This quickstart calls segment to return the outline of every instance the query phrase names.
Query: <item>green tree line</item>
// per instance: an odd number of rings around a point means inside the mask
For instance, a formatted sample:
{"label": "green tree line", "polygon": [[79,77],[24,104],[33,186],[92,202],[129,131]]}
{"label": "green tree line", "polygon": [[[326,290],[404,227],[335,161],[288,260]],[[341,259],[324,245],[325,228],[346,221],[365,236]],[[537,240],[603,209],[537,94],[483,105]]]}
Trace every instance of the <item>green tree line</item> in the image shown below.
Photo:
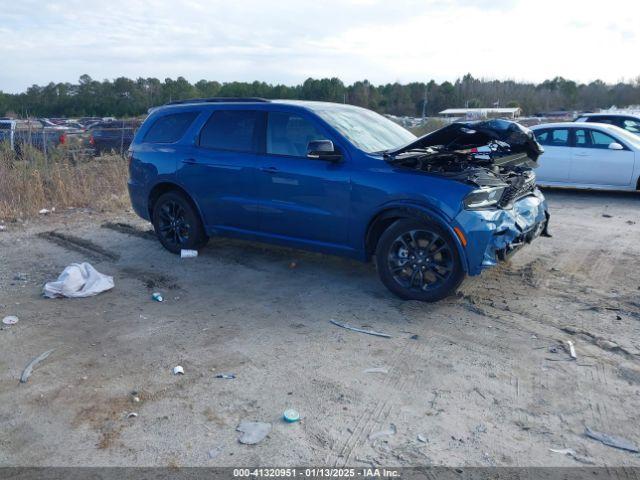
{"label": "green tree line", "polygon": [[308,79],[299,85],[291,86],[261,82],[222,82],[201,80],[193,84],[182,77],[175,79],[139,78],[135,80],[123,77],[112,80],[97,81],[86,75],[81,76],[77,84],[67,83],[50,83],[44,86],[34,85],[22,93],[14,94],[0,93],[0,115],[35,116],[55,117],[102,116],[130,117],[144,114],[150,108],[170,101],[199,97],[254,97],[317,100],[346,103],[367,107],[379,112],[397,115],[421,116],[423,109],[429,117],[446,108],[465,107],[517,106],[522,108],[525,114],[561,110],[574,110],[587,111],[602,108],[640,104],[640,76],[633,81],[608,84],[599,80],[586,84],[558,77],[538,84],[522,82],[477,79],[468,74],[454,82],[414,82],[406,84],[394,83],[374,85],[365,79],[346,86],[339,78]]}

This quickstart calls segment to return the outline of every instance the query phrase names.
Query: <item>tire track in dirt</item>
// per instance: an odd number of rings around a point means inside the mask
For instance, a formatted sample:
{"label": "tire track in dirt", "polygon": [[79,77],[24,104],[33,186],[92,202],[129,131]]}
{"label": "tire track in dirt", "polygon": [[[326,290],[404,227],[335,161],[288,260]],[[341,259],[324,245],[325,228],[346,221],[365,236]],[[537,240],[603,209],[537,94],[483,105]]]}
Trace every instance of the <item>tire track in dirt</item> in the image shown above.
{"label": "tire track in dirt", "polygon": [[54,231],[48,231],[37,234],[39,237],[70,251],[81,253],[99,261],[116,261],[120,259],[120,255],[101,246],[89,240],[74,236]]}
{"label": "tire track in dirt", "polygon": [[109,229],[120,233],[137,237],[149,240],[156,240],[157,238],[154,232],[150,229],[146,230],[142,230],[132,225],[126,223],[116,222],[106,222],[101,225],[101,228]]}
{"label": "tire track in dirt", "polygon": [[[355,427],[350,435],[345,442],[333,461],[327,462],[335,467],[345,466],[357,446],[362,440],[362,438],[368,436],[365,432],[370,432],[381,412],[386,406],[389,400],[388,397],[379,401],[374,404],[370,403],[365,407],[364,411],[359,417]],[[398,368],[402,361],[410,344],[406,341],[404,347],[399,349],[394,357],[389,369],[389,375],[382,384],[379,390],[384,391],[388,388],[395,388],[404,376],[403,374],[394,375],[393,372],[402,370]]]}

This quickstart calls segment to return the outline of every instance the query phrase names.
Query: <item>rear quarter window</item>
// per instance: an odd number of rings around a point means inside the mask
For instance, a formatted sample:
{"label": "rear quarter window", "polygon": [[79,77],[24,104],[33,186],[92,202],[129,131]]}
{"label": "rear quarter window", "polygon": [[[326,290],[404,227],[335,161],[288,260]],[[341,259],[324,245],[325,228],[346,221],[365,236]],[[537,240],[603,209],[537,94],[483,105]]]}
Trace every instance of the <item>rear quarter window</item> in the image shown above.
{"label": "rear quarter window", "polygon": [[180,139],[198,115],[200,112],[182,112],[166,115],[161,117],[156,120],[147,132],[142,142],[155,143],[174,143]]}

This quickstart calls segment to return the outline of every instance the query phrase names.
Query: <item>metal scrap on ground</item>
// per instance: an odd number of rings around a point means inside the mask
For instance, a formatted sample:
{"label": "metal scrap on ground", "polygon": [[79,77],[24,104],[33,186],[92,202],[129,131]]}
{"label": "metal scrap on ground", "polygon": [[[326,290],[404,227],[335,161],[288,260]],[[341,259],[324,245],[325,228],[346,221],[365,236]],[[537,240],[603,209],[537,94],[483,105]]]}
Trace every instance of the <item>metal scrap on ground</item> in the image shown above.
{"label": "metal scrap on ground", "polygon": [[330,323],[343,328],[357,332],[385,338],[392,338],[390,335],[383,333],[370,330],[361,329],[359,328],[353,327],[345,323],[341,323],[331,318]]}
{"label": "metal scrap on ground", "polygon": [[630,441],[626,439],[591,430],[589,427],[585,427],[585,435],[602,443],[609,446],[623,450],[635,453],[640,453],[640,450],[637,445]]}
{"label": "metal scrap on ground", "polygon": [[20,378],[20,383],[26,383],[28,379],[32,373],[34,367],[39,363],[46,359],[55,349],[50,350],[46,351],[37,357],[32,360],[24,369]]}

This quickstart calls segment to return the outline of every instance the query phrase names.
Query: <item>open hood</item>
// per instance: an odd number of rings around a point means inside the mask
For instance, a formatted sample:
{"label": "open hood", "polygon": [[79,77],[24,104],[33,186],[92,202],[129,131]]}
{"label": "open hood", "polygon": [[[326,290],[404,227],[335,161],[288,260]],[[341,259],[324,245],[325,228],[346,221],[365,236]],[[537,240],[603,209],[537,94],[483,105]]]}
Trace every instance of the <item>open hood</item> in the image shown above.
{"label": "open hood", "polygon": [[544,150],[536,140],[532,131],[515,122],[501,119],[482,121],[455,122],[443,128],[423,136],[404,146],[386,152],[387,158],[394,164],[394,159],[409,153],[426,153],[430,151],[456,153],[465,155],[468,159],[477,158],[481,164],[483,160],[490,160],[490,164],[500,163],[499,158],[508,157],[508,161],[518,160],[532,162],[529,166],[536,166],[535,163]]}

